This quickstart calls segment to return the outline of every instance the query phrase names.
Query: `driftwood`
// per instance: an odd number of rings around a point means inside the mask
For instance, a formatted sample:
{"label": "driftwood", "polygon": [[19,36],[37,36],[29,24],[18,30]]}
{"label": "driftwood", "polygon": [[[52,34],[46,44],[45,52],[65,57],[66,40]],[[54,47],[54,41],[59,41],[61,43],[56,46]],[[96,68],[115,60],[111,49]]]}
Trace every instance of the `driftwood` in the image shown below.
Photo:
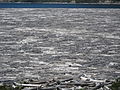
{"label": "driftwood", "polygon": [[90,78],[84,77],[80,77],[81,80],[85,81],[89,81],[97,83],[103,83],[107,81],[105,80],[97,80]]}
{"label": "driftwood", "polygon": [[96,90],[101,88],[102,87],[103,88],[104,87],[104,83],[98,83],[98,85],[94,88],[91,90]]}
{"label": "driftwood", "polygon": [[35,87],[33,88],[29,88],[26,90],[59,90],[55,87],[49,87],[43,88],[39,87]]}
{"label": "driftwood", "polygon": [[[37,88],[37,87],[34,87],[34,88],[27,88],[27,89],[25,89],[25,90],[56,90],[57,88]],[[23,89],[24,90],[24,89]]]}
{"label": "driftwood", "polygon": [[54,82],[52,83],[48,83],[47,86],[53,86],[58,84],[58,82]]}
{"label": "driftwood", "polygon": [[51,87],[42,88],[42,85],[40,84],[22,84],[14,82],[13,84],[16,86],[31,87],[36,87],[28,90],[54,90],[58,88],[53,86]]}
{"label": "driftwood", "polygon": [[36,90],[56,90],[58,88],[54,87],[48,87],[44,88],[36,88]]}
{"label": "driftwood", "polygon": [[55,80],[56,81],[47,85],[50,86],[61,84],[63,82],[67,82],[73,80],[73,78],[70,78],[68,79],[60,80],[59,82],[59,80],[57,81]]}
{"label": "driftwood", "polygon": [[61,82],[65,82],[73,80],[73,78],[68,78],[70,79],[66,79],[59,81]]}
{"label": "driftwood", "polygon": [[28,87],[41,87],[43,85],[37,84],[22,84],[14,82],[13,84],[17,86],[21,86]]}
{"label": "driftwood", "polygon": [[105,80],[98,80],[90,79],[90,81],[97,83],[103,83],[107,81]]}
{"label": "driftwood", "polygon": [[79,78],[80,81],[76,80],[76,78],[71,78],[60,80],[56,80],[58,79],[54,80],[54,79],[50,81],[36,82],[31,82],[33,81],[26,83],[23,84],[15,82],[13,84],[16,86],[20,86],[28,88],[28,90],[60,90],[68,88],[68,90],[70,86],[71,88],[75,87],[79,87],[83,88],[85,87],[89,87],[94,88],[90,90],[96,90],[102,88],[106,88],[104,89],[108,90],[110,89],[106,86],[108,85],[112,82],[111,81],[103,80],[97,80],[90,78],[85,77],[81,77],[81,81]]}
{"label": "driftwood", "polygon": [[88,86],[95,86],[95,84],[93,83],[62,83],[59,85],[65,85],[78,86],[83,86],[81,87]]}
{"label": "driftwood", "polygon": [[104,86],[104,89],[107,90],[111,90],[108,86]]}
{"label": "driftwood", "polygon": [[30,82],[30,84],[44,84],[49,82],[46,81],[42,81],[44,82]]}

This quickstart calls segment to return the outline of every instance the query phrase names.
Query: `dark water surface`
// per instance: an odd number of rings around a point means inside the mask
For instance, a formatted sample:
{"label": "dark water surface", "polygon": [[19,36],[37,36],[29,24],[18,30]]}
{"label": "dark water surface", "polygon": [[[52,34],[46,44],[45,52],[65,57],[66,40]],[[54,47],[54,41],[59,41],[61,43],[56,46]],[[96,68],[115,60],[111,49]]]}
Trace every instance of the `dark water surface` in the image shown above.
{"label": "dark water surface", "polygon": [[48,4],[34,3],[0,3],[0,8],[120,8],[120,4]]}
{"label": "dark water surface", "polygon": [[62,78],[74,76],[85,74],[85,75],[99,79],[100,78],[104,79],[106,78],[111,79],[120,76],[120,9],[93,9],[73,8],[75,9],[67,8],[54,8],[56,9],[50,8],[24,8],[20,9],[16,8],[9,8],[3,9],[3,7],[0,11],[0,80],[10,80],[26,78],[42,79],[46,79],[58,77],[62,77]]}

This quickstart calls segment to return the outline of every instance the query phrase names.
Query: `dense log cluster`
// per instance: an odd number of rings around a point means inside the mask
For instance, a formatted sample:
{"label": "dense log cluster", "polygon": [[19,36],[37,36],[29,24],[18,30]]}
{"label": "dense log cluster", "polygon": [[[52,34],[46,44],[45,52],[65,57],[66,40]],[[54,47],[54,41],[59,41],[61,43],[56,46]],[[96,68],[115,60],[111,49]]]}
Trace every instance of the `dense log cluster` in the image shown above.
{"label": "dense log cluster", "polygon": [[[105,80],[95,80],[91,78],[87,77],[83,75],[83,76],[74,77],[68,78],[62,80],[56,79],[51,80],[42,82],[41,81],[37,81],[37,82],[33,80],[32,81],[30,80],[29,82],[29,79],[26,83],[26,81],[20,82],[12,82],[14,81],[9,82],[9,86],[7,82],[7,85],[5,81],[1,82],[0,89],[1,90],[1,89],[6,90],[100,90],[98,89],[103,90],[117,90],[119,89],[115,89],[113,88],[118,88],[120,87],[119,83],[120,83],[117,79],[116,81],[114,80],[115,81]],[[81,79],[83,78],[86,78],[86,80]],[[117,86],[117,87],[114,86],[118,85]]]}

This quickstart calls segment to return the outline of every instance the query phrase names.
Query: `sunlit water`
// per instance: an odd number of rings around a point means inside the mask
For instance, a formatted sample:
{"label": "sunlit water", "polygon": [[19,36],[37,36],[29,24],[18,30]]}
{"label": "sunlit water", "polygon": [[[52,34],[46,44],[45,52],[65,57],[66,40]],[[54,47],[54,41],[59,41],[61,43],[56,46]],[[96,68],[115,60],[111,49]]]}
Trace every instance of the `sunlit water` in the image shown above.
{"label": "sunlit water", "polygon": [[1,7],[0,12],[0,80],[11,80],[28,78],[41,79],[49,79],[57,77],[62,78],[75,76],[85,74],[98,79],[106,79],[104,78],[111,79],[120,76],[120,9],[84,9],[80,8],[70,9],[65,8],[53,9],[48,8],[44,9],[40,8],[32,9],[25,8],[17,9],[13,8],[3,9]]}

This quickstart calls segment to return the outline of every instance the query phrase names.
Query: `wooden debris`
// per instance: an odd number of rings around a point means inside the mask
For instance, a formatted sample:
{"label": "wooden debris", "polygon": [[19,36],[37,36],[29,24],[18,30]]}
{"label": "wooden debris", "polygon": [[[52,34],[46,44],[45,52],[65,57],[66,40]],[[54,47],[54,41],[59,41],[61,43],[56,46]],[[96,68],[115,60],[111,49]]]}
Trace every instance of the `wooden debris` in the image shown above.
{"label": "wooden debris", "polygon": [[88,86],[92,86],[94,84],[92,83],[61,83],[61,85],[66,85],[79,86],[83,86],[81,87]]}
{"label": "wooden debris", "polygon": [[18,86],[31,87],[41,87],[43,85],[39,84],[22,84],[15,82],[14,81],[14,85]]}
{"label": "wooden debris", "polygon": [[70,90],[68,89],[73,90],[77,90],[81,89],[81,90],[85,88],[85,90],[96,90],[102,88],[106,90],[109,90],[108,84],[109,86],[112,82],[109,80],[99,80],[93,79],[89,77],[89,78],[85,76],[86,77],[82,76],[80,78],[82,79],[77,79],[77,77],[73,78],[69,78],[61,80],[56,80],[58,79],[47,81],[41,81],[43,82],[36,81],[38,82],[34,81],[30,81],[29,83],[29,81],[24,83],[12,82],[12,87],[14,88],[19,87],[23,87],[24,89],[22,90]]}
{"label": "wooden debris", "polygon": [[65,82],[73,80],[73,78],[68,78],[70,79],[66,79],[59,81],[61,82]]}
{"label": "wooden debris", "polygon": [[92,89],[95,90],[102,88],[101,87],[103,88],[104,87],[104,83],[98,83],[95,88]]}

